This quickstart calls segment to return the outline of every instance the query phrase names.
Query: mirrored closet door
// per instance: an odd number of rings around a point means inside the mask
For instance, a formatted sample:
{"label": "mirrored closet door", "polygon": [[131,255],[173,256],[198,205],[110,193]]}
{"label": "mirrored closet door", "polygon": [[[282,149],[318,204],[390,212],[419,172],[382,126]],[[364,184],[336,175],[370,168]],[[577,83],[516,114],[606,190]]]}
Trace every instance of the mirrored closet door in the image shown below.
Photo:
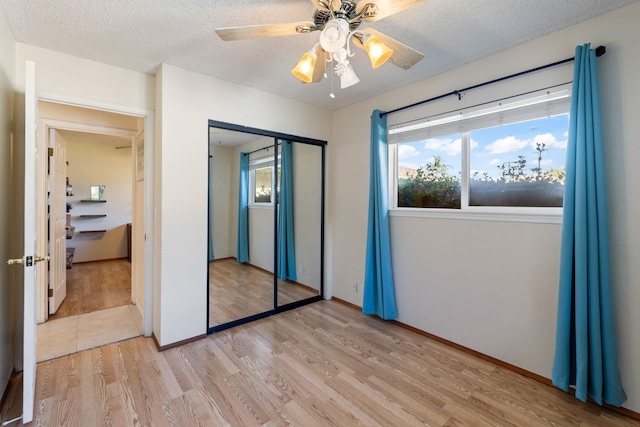
{"label": "mirrored closet door", "polygon": [[208,328],[210,333],[263,317],[321,299],[323,294],[324,161],[326,142],[307,138],[248,128],[226,123],[209,121],[209,213],[208,254]]}

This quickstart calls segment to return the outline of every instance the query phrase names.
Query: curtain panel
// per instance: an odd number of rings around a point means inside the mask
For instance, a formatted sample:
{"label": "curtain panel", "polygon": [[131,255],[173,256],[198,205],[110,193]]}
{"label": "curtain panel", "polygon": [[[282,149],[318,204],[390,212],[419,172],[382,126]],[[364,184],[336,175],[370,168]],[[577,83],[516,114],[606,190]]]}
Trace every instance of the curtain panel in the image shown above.
{"label": "curtain panel", "polygon": [[374,110],[371,119],[370,172],[369,208],[365,276],[362,313],[367,314],[375,314],[386,320],[396,319],[398,315],[396,307],[390,243],[388,203],[388,160],[387,117],[381,115],[379,110]]}
{"label": "curtain panel", "polygon": [[611,279],[604,142],[602,132],[598,73],[595,52],[586,44],[576,48],[575,63],[567,154],[561,249],[556,344],[552,376],[553,384],[566,392],[574,384],[577,398],[585,402],[589,396],[601,406],[603,402],[619,407],[627,398],[622,386],[618,366],[617,343]]}
{"label": "curtain panel", "polygon": [[297,280],[296,269],[294,226],[293,168],[293,144],[289,141],[282,141],[281,148],[281,158],[280,187],[278,209],[278,276],[283,280]]}
{"label": "curtain panel", "polygon": [[249,230],[248,217],[249,185],[249,155],[246,153],[240,153],[239,191],[238,210],[237,243],[237,262],[249,262]]}

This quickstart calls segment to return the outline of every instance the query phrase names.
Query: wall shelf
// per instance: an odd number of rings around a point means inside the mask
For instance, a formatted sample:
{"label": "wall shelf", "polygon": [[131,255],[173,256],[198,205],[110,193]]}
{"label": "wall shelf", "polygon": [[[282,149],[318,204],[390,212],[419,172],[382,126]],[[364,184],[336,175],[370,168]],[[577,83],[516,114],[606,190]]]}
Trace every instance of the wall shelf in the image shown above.
{"label": "wall shelf", "polygon": [[84,200],[80,200],[80,202],[87,203],[104,203],[107,201],[105,200],[98,200],[82,199]]}
{"label": "wall shelf", "polygon": [[78,218],[90,219],[91,218],[99,218],[108,216],[105,214],[82,214],[84,215],[79,215]]}

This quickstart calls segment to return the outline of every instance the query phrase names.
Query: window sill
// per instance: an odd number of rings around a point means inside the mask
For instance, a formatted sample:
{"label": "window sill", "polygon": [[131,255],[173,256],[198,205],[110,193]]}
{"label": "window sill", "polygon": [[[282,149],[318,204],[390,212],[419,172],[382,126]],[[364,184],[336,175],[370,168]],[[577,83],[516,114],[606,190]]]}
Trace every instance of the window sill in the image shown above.
{"label": "window sill", "polygon": [[393,208],[389,210],[390,217],[408,217],[461,220],[507,222],[539,223],[548,224],[562,224],[562,208],[506,208],[502,209],[477,207],[466,210],[439,209],[401,208]]}
{"label": "window sill", "polygon": [[269,203],[265,203],[263,204],[250,204],[247,206],[251,209],[269,209],[273,210],[274,206],[274,205]]}

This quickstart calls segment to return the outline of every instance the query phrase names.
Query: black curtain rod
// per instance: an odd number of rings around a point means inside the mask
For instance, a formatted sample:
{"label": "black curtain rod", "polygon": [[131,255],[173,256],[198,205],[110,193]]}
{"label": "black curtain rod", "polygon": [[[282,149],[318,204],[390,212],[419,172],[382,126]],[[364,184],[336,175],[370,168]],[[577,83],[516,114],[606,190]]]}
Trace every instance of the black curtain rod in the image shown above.
{"label": "black curtain rod", "polygon": [[[267,150],[271,148],[273,148],[273,146],[266,146],[252,151],[247,153],[242,153],[245,155],[249,155],[263,150]],[[281,145],[281,143],[276,144],[279,145]]]}
{"label": "black curtain rod", "polygon": [[[438,100],[446,97],[456,95],[460,101],[462,97],[462,92],[464,92],[499,82],[524,75],[573,61],[576,58],[573,57],[555,62],[520,72],[489,81],[461,89],[452,91],[432,98],[421,101],[386,112],[380,113],[381,117],[397,112],[412,108],[420,105]],[[606,46],[600,46],[595,49],[597,58],[603,55],[606,53]]]}

